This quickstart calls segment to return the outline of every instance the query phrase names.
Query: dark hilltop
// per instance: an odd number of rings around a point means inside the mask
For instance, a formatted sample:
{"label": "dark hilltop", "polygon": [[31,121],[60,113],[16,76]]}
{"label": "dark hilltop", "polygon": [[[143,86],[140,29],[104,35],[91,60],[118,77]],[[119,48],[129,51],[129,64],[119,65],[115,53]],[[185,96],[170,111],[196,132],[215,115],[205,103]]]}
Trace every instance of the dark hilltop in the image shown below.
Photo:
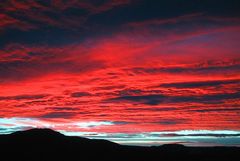
{"label": "dark hilltop", "polygon": [[147,147],[127,146],[121,145],[105,140],[97,140],[78,137],[74,137],[66,136],[58,132],[56,132],[50,129],[32,129],[30,130],[17,132],[6,135],[0,135],[0,142],[1,160],[8,161],[79,161],[240,161],[240,148],[236,147],[186,147],[182,145],[174,144],[170,144],[159,146]]}

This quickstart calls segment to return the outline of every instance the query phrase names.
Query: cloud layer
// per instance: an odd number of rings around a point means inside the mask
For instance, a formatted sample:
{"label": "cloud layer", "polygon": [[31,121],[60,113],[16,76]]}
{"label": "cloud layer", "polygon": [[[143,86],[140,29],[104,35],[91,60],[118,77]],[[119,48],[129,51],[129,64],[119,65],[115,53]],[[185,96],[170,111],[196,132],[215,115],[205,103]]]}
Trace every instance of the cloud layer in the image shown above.
{"label": "cloud layer", "polygon": [[[0,5],[0,90],[0,133],[6,133],[36,127],[48,127],[70,134],[82,134],[86,132],[104,138],[103,134],[115,141],[129,136],[133,144],[137,142],[144,144],[150,143],[154,144],[151,138],[154,132],[168,132],[166,137],[176,137],[172,140],[183,142],[189,141],[180,139],[186,135],[176,133],[176,131],[188,130],[193,131],[207,130],[211,131],[222,130],[239,131],[240,117],[240,33],[240,14],[236,1],[201,1],[194,2],[190,0],[182,2],[176,0],[168,1],[127,0],[81,1],[72,0],[66,1],[61,0],[43,1],[27,1],[5,0]],[[196,136],[221,138],[227,136],[239,143],[239,134],[232,133],[228,134],[222,133],[213,134],[205,133]],[[215,140],[215,144],[232,144],[231,139],[226,141]],[[148,141],[140,137],[143,132],[150,136]],[[186,134],[190,137],[195,137],[195,134]],[[126,138],[122,143],[131,142]],[[117,139],[109,137],[116,134]],[[141,139],[134,142],[134,137]],[[207,141],[200,140],[199,144]]]}

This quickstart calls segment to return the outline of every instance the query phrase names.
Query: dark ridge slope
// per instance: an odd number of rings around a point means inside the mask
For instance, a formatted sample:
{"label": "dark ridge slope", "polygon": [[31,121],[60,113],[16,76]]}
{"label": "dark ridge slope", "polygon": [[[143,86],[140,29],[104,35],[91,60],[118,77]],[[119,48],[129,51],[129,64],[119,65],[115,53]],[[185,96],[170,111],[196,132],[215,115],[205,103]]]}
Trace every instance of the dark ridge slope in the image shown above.
{"label": "dark ridge slope", "polygon": [[96,140],[78,137],[71,137],[63,135],[62,134],[49,129],[33,129],[25,131],[19,132],[7,135],[0,135],[0,160],[7,161],[78,161],[147,161],[236,161],[240,161],[240,148],[234,147],[186,147],[182,145],[167,145],[151,147],[124,146],[104,140]]}

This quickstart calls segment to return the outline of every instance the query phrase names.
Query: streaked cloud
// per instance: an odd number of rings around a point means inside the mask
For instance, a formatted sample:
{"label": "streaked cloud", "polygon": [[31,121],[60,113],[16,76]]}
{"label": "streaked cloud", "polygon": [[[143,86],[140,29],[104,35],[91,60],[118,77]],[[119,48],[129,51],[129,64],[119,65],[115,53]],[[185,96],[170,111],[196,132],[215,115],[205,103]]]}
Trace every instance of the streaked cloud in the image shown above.
{"label": "streaked cloud", "polygon": [[0,90],[0,133],[9,133],[30,128],[41,127],[51,128],[62,132],[66,134],[109,139],[123,144],[154,145],[165,143],[181,143],[189,145],[234,145],[239,143],[240,107],[240,58],[239,54],[240,48],[240,13],[236,1],[220,1],[216,3],[209,1],[196,2],[191,0],[180,2],[176,0],[167,1],[129,0],[103,0],[91,1],[87,0],[79,1],[73,0],[29,1],[3,0],[0,5]]}

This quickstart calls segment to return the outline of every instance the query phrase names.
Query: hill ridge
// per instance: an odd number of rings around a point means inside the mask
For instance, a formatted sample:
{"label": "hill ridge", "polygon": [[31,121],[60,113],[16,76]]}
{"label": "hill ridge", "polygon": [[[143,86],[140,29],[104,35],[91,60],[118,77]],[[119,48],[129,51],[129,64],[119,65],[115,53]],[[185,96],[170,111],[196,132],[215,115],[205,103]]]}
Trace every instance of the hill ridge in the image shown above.
{"label": "hill ridge", "polygon": [[1,158],[8,158],[4,160],[11,161],[19,160],[30,161],[50,161],[54,160],[67,161],[96,161],[94,160],[109,161],[155,161],[161,160],[168,161],[207,161],[211,160],[222,161],[236,161],[240,160],[240,148],[234,147],[187,147],[183,145],[175,144],[168,144],[160,146],[145,147],[131,146],[120,145],[106,140],[89,139],[81,137],[67,136],[50,129],[30,129],[28,130],[4,135],[0,135],[0,142]]}

